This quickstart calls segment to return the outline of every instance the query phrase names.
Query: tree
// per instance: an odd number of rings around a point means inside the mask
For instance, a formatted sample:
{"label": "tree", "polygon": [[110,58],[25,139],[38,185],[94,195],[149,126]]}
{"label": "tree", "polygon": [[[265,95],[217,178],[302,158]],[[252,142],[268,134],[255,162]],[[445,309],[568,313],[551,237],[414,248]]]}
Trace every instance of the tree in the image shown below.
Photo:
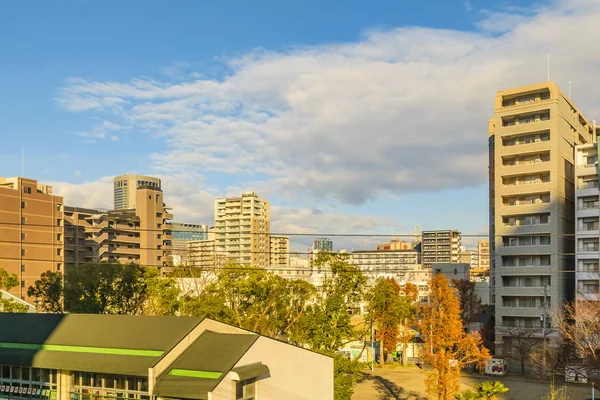
{"label": "tree", "polygon": [[456,400],[496,400],[498,395],[507,392],[509,389],[504,386],[501,382],[490,382],[486,381],[481,384],[474,390],[469,390],[464,392],[461,394],[454,395]]}
{"label": "tree", "polygon": [[358,363],[349,359],[335,354],[334,361],[334,400],[351,400],[353,392],[353,386],[360,376],[361,365]]}
{"label": "tree", "polygon": [[467,330],[469,322],[473,316],[481,312],[483,308],[480,297],[475,292],[475,283],[467,279],[461,279],[459,280],[452,280],[452,283],[457,290],[458,291],[459,305],[461,312],[463,327]]}
{"label": "tree", "polygon": [[[408,297],[401,295],[401,289],[399,284],[392,278],[379,278],[367,296],[368,304],[368,310],[366,318],[374,324],[377,328],[376,340],[382,340],[383,346],[383,350],[387,354],[395,351],[399,340],[400,326],[406,319],[410,318],[414,315],[415,309],[412,300]],[[385,357],[383,353],[381,358],[383,361]]]}
{"label": "tree", "polygon": [[145,283],[145,290],[146,299],[143,305],[143,315],[176,315],[180,307],[179,295],[180,291],[174,278],[161,277],[159,269],[148,267],[143,274],[143,279]]}
{"label": "tree", "polygon": [[458,300],[444,275],[439,274],[432,279],[430,287],[430,302],[420,309],[418,326],[424,340],[423,357],[424,363],[430,366],[425,381],[427,391],[432,399],[448,400],[458,393],[460,370],[469,365],[474,365],[482,369],[486,360],[491,359],[488,351],[483,345],[479,335],[476,331],[468,335],[464,332]]}
{"label": "tree", "polygon": [[[23,304],[21,304],[11,298],[3,296],[3,295],[0,291],[0,312],[9,312],[11,313],[16,312],[20,313],[29,311],[29,307]],[[8,291],[14,287],[18,286],[19,281],[17,275],[8,273],[5,269],[0,268],[0,290]]]}
{"label": "tree", "polygon": [[39,279],[34,282],[34,285],[29,287],[27,291],[27,295],[36,299],[36,303],[41,307],[43,311],[51,313],[64,313],[63,300],[63,275],[59,272],[47,271],[42,273]]}
{"label": "tree", "polygon": [[[525,375],[525,365],[536,348],[541,342],[541,330],[537,328],[498,326],[496,330],[504,337],[509,339],[510,343],[510,353],[515,360],[520,363],[520,374]],[[544,333],[546,334],[551,333],[549,329]]]}

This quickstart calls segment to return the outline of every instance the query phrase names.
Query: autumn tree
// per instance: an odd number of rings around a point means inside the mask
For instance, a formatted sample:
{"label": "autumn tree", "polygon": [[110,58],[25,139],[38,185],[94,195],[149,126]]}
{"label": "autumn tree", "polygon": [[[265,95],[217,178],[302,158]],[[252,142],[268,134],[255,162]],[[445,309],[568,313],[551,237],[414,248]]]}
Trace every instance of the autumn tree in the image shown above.
{"label": "autumn tree", "polygon": [[463,328],[460,308],[458,299],[448,281],[443,274],[438,274],[431,280],[430,289],[430,302],[419,310],[419,318],[418,325],[424,342],[423,351],[423,362],[431,367],[426,372],[425,382],[428,393],[432,399],[443,400],[452,399],[459,389],[459,378],[461,369],[469,365],[473,365],[483,368],[485,361],[490,358],[489,352],[483,345],[479,333],[475,332],[466,334]]}
{"label": "autumn tree", "polygon": [[[509,344],[510,353],[513,359],[519,363],[520,367],[520,374],[525,375],[526,364],[541,342],[541,328],[532,328],[517,326],[497,326],[496,331],[502,335]],[[551,331],[549,330],[545,333],[546,335]]]}
{"label": "autumn tree", "polygon": [[50,313],[64,313],[63,298],[63,274],[59,272],[47,271],[41,274],[40,278],[35,281],[33,286],[30,286],[27,291],[28,296],[35,298],[38,305],[44,311]]}
{"label": "autumn tree", "polygon": [[461,312],[462,321],[464,329],[467,330],[469,322],[473,316],[479,313],[483,310],[481,299],[475,292],[475,283],[467,279],[462,279],[458,280],[452,280],[452,285],[456,288],[459,301],[459,305]]}
{"label": "autumn tree", "polygon": [[368,305],[368,311],[366,317],[377,329],[376,339],[383,342],[382,360],[385,360],[385,355],[395,351],[399,341],[400,327],[406,319],[410,318],[414,315],[415,309],[412,299],[402,295],[400,285],[392,278],[379,278],[367,295]]}

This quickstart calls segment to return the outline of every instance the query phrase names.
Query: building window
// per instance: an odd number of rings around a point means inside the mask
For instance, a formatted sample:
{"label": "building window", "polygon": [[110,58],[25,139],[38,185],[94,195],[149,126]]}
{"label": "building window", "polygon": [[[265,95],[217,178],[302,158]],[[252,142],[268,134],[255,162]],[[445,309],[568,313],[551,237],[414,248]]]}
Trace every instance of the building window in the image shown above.
{"label": "building window", "polygon": [[21,202],[21,207],[22,209],[26,208],[26,202]]}
{"label": "building window", "polygon": [[62,235],[61,234],[57,234],[57,241],[61,241],[62,239]]}
{"label": "building window", "polygon": [[21,241],[27,240],[26,239],[26,235],[28,234],[24,233],[21,233]]}
{"label": "building window", "polygon": [[61,219],[57,219],[57,226],[61,226],[62,220]]}
{"label": "building window", "polygon": [[26,187],[28,186],[24,187],[24,193],[29,194],[33,193],[32,192],[31,187]]}
{"label": "building window", "polygon": [[27,265],[23,264],[21,266],[21,272],[25,272],[26,270],[26,266]]}
{"label": "building window", "polygon": [[25,224],[26,223],[26,219],[27,218],[23,217],[21,219],[21,224]]}
{"label": "building window", "polygon": [[236,395],[235,400],[254,400],[256,395],[256,381],[255,377],[250,379],[244,380],[236,382]]}
{"label": "building window", "polygon": [[57,207],[57,211],[62,211],[62,204],[57,204],[56,207]]}
{"label": "building window", "polygon": [[57,271],[61,271],[62,267],[62,264],[61,263],[57,263]]}
{"label": "building window", "polygon": [[58,250],[57,248],[57,256],[60,256],[61,254],[61,250],[63,250],[59,248]]}
{"label": "building window", "polygon": [[26,249],[21,249],[21,256],[25,256],[26,254]]}
{"label": "building window", "polygon": [[25,284],[26,284],[25,280],[21,280],[21,288],[25,288]]}

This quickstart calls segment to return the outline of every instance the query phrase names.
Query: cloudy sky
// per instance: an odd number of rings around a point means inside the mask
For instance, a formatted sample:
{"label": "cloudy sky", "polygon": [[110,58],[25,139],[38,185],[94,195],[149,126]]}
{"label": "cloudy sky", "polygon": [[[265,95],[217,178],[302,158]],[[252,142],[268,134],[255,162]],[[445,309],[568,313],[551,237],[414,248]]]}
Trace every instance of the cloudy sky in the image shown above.
{"label": "cloudy sky", "polygon": [[[125,172],[161,176],[166,200],[178,221],[212,223],[214,198],[252,189],[272,202],[272,231],[287,234],[301,233],[408,234],[416,225],[424,229],[455,228],[472,235],[487,233],[487,128],[495,94],[500,89],[547,80],[547,55],[551,54],[551,78],[566,91],[571,80],[573,99],[590,119],[600,118],[600,98],[597,86],[600,63],[600,0],[521,1],[459,0],[385,1],[332,0],[182,1],[91,1],[11,2],[0,3],[0,131],[4,142],[0,150],[0,176],[20,175],[22,145],[25,149],[25,175],[52,184],[68,205],[107,208],[112,207],[112,177]],[[382,238],[336,238],[337,247],[364,248]],[[312,237],[292,238],[296,248],[305,247]]]}

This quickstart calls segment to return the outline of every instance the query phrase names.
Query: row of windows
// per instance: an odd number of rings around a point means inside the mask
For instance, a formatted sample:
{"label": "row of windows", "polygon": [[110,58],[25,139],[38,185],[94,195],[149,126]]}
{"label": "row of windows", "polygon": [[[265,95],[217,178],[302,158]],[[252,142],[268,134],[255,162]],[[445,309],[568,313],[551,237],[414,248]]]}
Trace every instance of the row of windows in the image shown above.
{"label": "row of windows", "polygon": [[512,146],[526,144],[545,142],[550,140],[550,133],[546,131],[541,133],[522,135],[515,137],[503,138],[503,146]]}
{"label": "row of windows", "polygon": [[550,114],[548,110],[547,112],[543,112],[536,114],[512,117],[504,117],[502,123],[504,127],[513,126],[522,124],[526,124],[543,121],[548,121],[550,118]]}
{"label": "row of windows", "polygon": [[503,107],[526,104],[532,103],[537,101],[550,100],[550,92],[547,90],[536,93],[523,95],[511,98],[503,99],[502,104]]}
{"label": "row of windows", "polygon": [[520,195],[509,197],[503,197],[503,205],[508,206],[524,205],[537,204],[550,203],[550,192],[545,193],[529,194],[524,195]]}
{"label": "row of windows", "polygon": [[[21,224],[23,225],[27,224],[27,219],[26,217],[22,217],[21,220]],[[57,219],[56,222],[56,226],[62,226],[62,219]],[[36,226],[36,224],[33,225]]]}
{"label": "row of windows", "polygon": [[506,267],[511,267],[534,266],[550,266],[550,255],[536,255],[534,256],[502,256],[502,265]]}
{"label": "row of windows", "polygon": [[512,226],[535,225],[546,224],[550,223],[550,213],[545,213],[543,214],[519,215],[515,216],[503,217],[503,222],[504,226]]}

